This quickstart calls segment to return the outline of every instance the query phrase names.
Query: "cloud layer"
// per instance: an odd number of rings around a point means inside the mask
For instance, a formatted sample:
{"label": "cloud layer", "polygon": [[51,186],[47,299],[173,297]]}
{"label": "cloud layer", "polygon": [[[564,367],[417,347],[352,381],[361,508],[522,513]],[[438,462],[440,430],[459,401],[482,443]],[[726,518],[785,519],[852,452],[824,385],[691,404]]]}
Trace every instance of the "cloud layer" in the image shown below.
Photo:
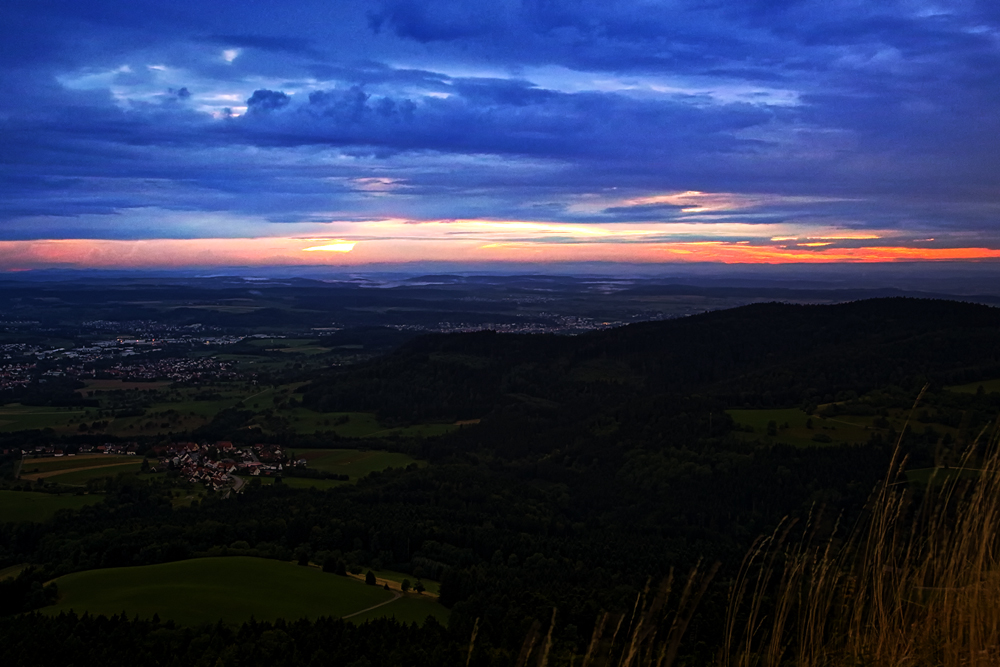
{"label": "cloud layer", "polygon": [[[486,5],[452,0],[160,3],[13,0],[0,8],[0,241],[337,238],[358,248],[382,239],[432,243],[415,229],[462,220],[453,229],[526,222],[513,241],[505,231],[483,236],[468,248],[515,243],[586,246],[597,242],[568,228],[619,229],[602,237],[600,251],[661,257],[613,247],[685,242],[743,243],[772,250],[751,261],[789,261],[779,245],[845,259],[865,248],[909,248],[895,257],[930,257],[947,249],[1000,249],[1000,12],[992,2],[569,2],[568,0],[504,0]],[[453,233],[422,248],[464,248]]]}

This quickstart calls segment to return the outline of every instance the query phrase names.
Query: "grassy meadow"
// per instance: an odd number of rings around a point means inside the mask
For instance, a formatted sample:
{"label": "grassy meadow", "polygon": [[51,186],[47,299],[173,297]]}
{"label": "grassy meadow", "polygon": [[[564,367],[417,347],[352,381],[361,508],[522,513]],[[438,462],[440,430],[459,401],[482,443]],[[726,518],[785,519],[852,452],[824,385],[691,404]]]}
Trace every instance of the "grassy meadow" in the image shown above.
{"label": "grassy meadow", "polygon": [[[112,615],[124,611],[130,616],[150,617],[155,614],[183,625],[217,622],[240,623],[254,618],[260,620],[315,618],[322,616],[346,616],[393,599],[393,594],[375,586],[368,586],[352,578],[325,573],[315,568],[299,566],[293,563],[248,557],[222,557],[197,559],[147,566],[93,570],[67,575],[56,580],[60,595],[59,602],[41,611],[53,615],[72,609],[79,613]],[[374,617],[385,614],[398,600],[377,609]]]}
{"label": "grassy meadow", "polygon": [[76,456],[46,457],[34,459],[29,458],[22,461],[21,473],[22,477],[28,478],[28,475],[45,477],[54,473],[85,468],[101,467],[136,462],[136,456],[95,454],[81,454]]}
{"label": "grassy meadow", "polygon": [[280,352],[283,354],[300,354],[308,356],[313,356],[323,354],[331,351],[331,348],[321,347],[316,339],[256,339],[251,341],[246,341],[246,345],[272,352]]}
{"label": "grassy meadow", "polygon": [[20,473],[21,480],[34,481],[40,479],[45,481],[73,486],[86,486],[89,480],[112,476],[122,473],[135,473],[140,471],[143,459],[134,456],[90,454],[85,455],[28,459],[23,462]]}
{"label": "grassy meadow", "polygon": [[24,430],[39,430],[51,428],[57,431],[68,432],[70,424],[88,414],[87,409],[29,406],[14,403],[0,406],[0,432],[12,432]]}
{"label": "grassy meadow", "polygon": [[[390,427],[381,424],[373,413],[348,412],[318,413],[301,406],[299,397],[294,393],[303,382],[272,386],[258,386],[243,382],[227,382],[196,387],[174,387],[168,382],[126,382],[102,379],[89,381],[77,393],[100,402],[100,407],[42,407],[11,404],[0,406],[0,432],[51,429],[58,435],[68,435],[81,432],[100,433],[124,438],[142,436],[182,434],[206,425],[222,410],[237,408],[255,413],[246,425],[266,434],[280,430],[303,434],[330,432],[349,438],[395,435],[420,438],[441,435],[457,428],[454,424],[435,423]],[[304,340],[258,341],[251,343],[285,345],[282,349],[290,352],[316,354],[317,349]]]}
{"label": "grassy meadow", "polygon": [[982,387],[985,393],[996,393],[1000,392],[1000,379],[994,379],[954,386],[946,387],[947,390],[960,393],[974,394],[978,392],[979,387]]}
{"label": "grassy meadow", "polygon": [[366,451],[354,449],[321,449],[297,450],[291,449],[288,454],[297,458],[303,458],[308,462],[307,467],[325,472],[349,475],[352,480],[359,479],[372,472],[384,470],[388,468],[404,468],[413,463],[418,463],[415,459],[405,454],[374,450]]}
{"label": "grassy meadow", "polygon": [[23,563],[0,569],[0,581],[15,578],[21,574],[21,572],[28,568],[29,564]]}
{"label": "grassy meadow", "polygon": [[[736,430],[735,435],[744,439],[763,439],[771,442],[802,447],[830,445],[863,444],[869,441],[873,433],[880,431],[888,436],[890,427],[899,433],[908,422],[909,411],[902,409],[890,409],[883,422],[877,415],[853,415],[845,414],[833,416],[811,415],[797,408],[784,409],[733,409],[727,411],[737,425],[744,430]],[[931,421],[926,422],[912,421],[908,424],[914,433],[922,434],[929,428],[942,435],[946,434],[957,435],[957,429]],[[773,421],[776,426],[774,435],[768,434],[768,424]]]}
{"label": "grassy meadow", "polygon": [[90,480],[112,477],[122,473],[138,473],[141,468],[141,461],[132,457],[133,461],[129,463],[111,465],[88,469],[72,470],[46,476],[45,481],[71,486],[86,486]]}
{"label": "grassy meadow", "polygon": [[4,490],[0,490],[0,523],[7,522],[42,522],[52,517],[57,511],[65,509],[75,510],[99,502],[103,497],[99,495],[61,495],[33,492]]}
{"label": "grassy meadow", "polygon": [[[727,411],[737,425],[753,428],[752,432],[740,432],[736,434],[746,439],[757,438],[766,438],[777,443],[799,446],[820,446],[827,444],[866,443],[871,435],[870,417],[865,424],[865,418],[851,417],[824,418],[814,415],[809,415],[798,408],[791,409],[766,409],[756,410],[736,409]],[[772,421],[777,425],[776,436],[767,436],[768,423]],[[830,437],[828,442],[817,441],[817,435]]]}
{"label": "grassy meadow", "polygon": [[278,413],[289,420],[291,429],[297,433],[312,434],[319,432],[333,432],[342,437],[359,438],[395,435],[420,438],[441,435],[457,428],[455,424],[432,423],[397,427],[386,427],[378,422],[376,415],[369,413],[350,412],[330,413],[321,413],[300,407],[294,407]]}
{"label": "grassy meadow", "polygon": [[[355,483],[372,472],[382,471],[391,468],[404,468],[412,464],[427,465],[405,454],[375,450],[369,451],[353,449],[293,449],[288,451],[288,455],[295,459],[306,458],[308,468],[325,472],[349,475],[349,480],[316,479],[286,476],[281,481],[292,488],[314,488],[323,490]],[[275,482],[274,478],[265,477],[251,478],[247,480],[259,479],[262,484],[269,485]]]}

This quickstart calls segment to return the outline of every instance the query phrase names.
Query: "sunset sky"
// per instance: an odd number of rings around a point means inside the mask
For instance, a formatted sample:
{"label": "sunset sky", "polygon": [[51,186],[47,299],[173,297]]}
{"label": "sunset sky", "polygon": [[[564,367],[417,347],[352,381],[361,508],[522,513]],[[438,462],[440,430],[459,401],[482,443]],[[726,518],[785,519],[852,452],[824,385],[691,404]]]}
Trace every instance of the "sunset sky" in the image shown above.
{"label": "sunset sky", "polygon": [[996,261],[1000,254],[1000,2],[972,0],[633,2],[577,0],[295,0],[190,1],[4,0],[0,13],[0,271],[52,267],[156,267],[294,265],[356,266],[421,261],[502,264],[506,262],[774,263],[948,260]]}

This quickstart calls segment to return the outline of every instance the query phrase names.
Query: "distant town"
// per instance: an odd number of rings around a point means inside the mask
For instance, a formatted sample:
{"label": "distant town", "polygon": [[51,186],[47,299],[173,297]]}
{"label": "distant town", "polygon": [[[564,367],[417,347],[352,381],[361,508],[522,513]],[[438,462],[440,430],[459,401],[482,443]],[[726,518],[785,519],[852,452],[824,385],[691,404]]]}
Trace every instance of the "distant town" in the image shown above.
{"label": "distant town", "polygon": [[[210,489],[217,491],[229,488],[239,491],[244,482],[241,476],[256,477],[279,477],[290,468],[305,468],[306,459],[289,460],[281,446],[266,444],[256,444],[239,448],[227,440],[211,443],[182,442],[153,447],[146,452],[145,460],[149,462],[148,473],[176,471],[187,481],[201,484]],[[20,451],[25,462],[29,459],[69,457],[94,454],[137,456],[139,449],[137,443],[108,443],[100,445],[80,445],[72,450],[56,446],[38,446]],[[2,454],[11,453],[3,449]]]}
{"label": "distant town", "polygon": [[[50,378],[63,376],[80,379],[97,378],[118,379],[128,381],[146,381],[165,380],[176,382],[212,381],[234,379],[240,375],[232,369],[233,364],[218,360],[210,356],[189,357],[180,355],[205,347],[232,345],[250,339],[275,339],[283,336],[256,334],[243,336],[231,335],[200,335],[188,334],[163,336],[164,331],[142,337],[128,336],[97,340],[85,345],[69,348],[52,348],[24,343],[12,343],[0,344],[0,390],[24,387],[36,381],[43,382]],[[152,323],[143,323],[146,327],[151,328]]]}

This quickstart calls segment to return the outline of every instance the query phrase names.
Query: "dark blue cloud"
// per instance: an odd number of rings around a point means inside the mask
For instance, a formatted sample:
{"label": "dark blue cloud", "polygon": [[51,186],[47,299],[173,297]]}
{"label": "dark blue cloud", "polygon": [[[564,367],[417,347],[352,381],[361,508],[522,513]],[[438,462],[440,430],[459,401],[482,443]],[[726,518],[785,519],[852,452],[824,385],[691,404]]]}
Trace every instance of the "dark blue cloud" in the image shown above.
{"label": "dark blue cloud", "polygon": [[247,110],[247,114],[266,113],[279,109],[288,105],[291,99],[288,95],[282,92],[263,89],[255,90],[250,98],[246,100]]}
{"label": "dark blue cloud", "polygon": [[[84,234],[94,216],[144,209],[229,212],[280,221],[408,215],[416,217],[542,217],[555,220],[648,221],[678,218],[674,205],[610,205],[580,211],[580,197],[630,198],[687,190],[812,197],[816,201],[733,213],[754,221],[814,220],[858,226],[992,230],[1000,176],[995,155],[1000,154],[1000,12],[995,3],[970,1],[938,7],[901,0],[877,3],[799,1],[638,3],[585,0],[507,0],[485,4],[444,0],[207,2],[10,0],[0,8],[0,220],[0,238],[30,234],[28,216],[64,216],[66,234]],[[389,178],[395,189],[373,193],[362,185],[367,178]],[[144,230],[110,223],[99,232],[141,237]]]}

